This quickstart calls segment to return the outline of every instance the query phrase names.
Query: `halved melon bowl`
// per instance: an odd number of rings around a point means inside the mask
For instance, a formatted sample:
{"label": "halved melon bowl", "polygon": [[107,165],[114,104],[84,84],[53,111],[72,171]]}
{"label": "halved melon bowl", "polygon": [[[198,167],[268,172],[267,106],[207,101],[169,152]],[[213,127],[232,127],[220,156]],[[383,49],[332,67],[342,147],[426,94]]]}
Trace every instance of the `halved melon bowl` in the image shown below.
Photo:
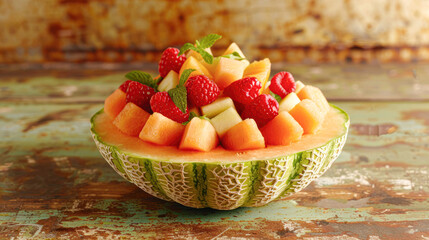
{"label": "halved melon bowl", "polygon": [[220,146],[208,152],[204,152],[181,150],[174,146],[159,146],[144,141],[137,137],[133,137],[123,133],[116,128],[109,117],[101,110],[94,115],[91,120],[91,130],[93,138],[102,156],[117,173],[149,194],[158,198],[168,201],[173,201],[188,207],[199,208],[209,207],[214,209],[227,210],[243,207],[255,207],[264,205],[277,199],[289,196],[303,189],[327,170],[339,155],[345,143],[350,122],[349,117],[345,111],[331,104],[330,108],[320,129],[316,134],[304,134],[301,139],[286,146],[273,146],[269,145],[265,148],[253,150],[239,151],[227,150]]}

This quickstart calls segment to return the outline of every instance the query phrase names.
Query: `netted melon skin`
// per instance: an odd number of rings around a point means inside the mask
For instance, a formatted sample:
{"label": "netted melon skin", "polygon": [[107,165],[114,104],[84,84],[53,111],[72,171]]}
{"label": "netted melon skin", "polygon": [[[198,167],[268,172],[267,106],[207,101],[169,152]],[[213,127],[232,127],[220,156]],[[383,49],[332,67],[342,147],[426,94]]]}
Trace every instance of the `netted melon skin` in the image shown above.
{"label": "netted melon skin", "polygon": [[168,201],[173,201],[192,208],[203,208],[208,207],[221,210],[229,210],[244,206],[249,207],[255,207],[262,206],[276,199],[286,197],[300,191],[327,171],[340,154],[345,143],[350,122],[347,114],[339,108],[333,106],[341,111],[347,119],[345,126],[346,130],[343,135],[331,140],[324,145],[316,148],[293,154],[266,160],[255,160],[243,162],[227,163],[172,162],[147,159],[127,153],[116,147],[104,143],[95,132],[93,126],[90,131],[98,149],[103,157],[116,172],[125,179],[131,182],[152,196]]}

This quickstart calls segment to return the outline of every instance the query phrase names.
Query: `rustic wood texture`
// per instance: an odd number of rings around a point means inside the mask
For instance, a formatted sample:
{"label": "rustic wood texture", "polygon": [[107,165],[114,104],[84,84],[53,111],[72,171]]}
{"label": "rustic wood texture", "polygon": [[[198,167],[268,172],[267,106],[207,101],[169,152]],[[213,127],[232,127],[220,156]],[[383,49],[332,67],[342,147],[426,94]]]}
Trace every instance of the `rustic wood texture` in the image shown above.
{"label": "rustic wood texture", "polygon": [[223,35],[226,40],[219,43],[218,47],[222,48],[231,41],[235,41],[243,47],[250,58],[268,56],[273,61],[304,62],[375,62],[429,60],[429,29],[427,23],[429,19],[429,3],[425,0],[365,0],[289,0],[285,1],[271,0],[258,1],[248,0],[229,1],[155,0],[53,0],[41,1],[13,0],[0,2],[0,62],[35,62],[58,61],[74,62],[89,61],[118,62],[141,61],[157,61],[160,52],[168,46],[181,45],[187,41],[192,41],[209,33],[218,33]]}
{"label": "rustic wood texture", "polygon": [[[296,65],[276,65],[275,69],[287,69],[309,84],[320,86],[332,102],[345,109],[351,116],[351,130],[344,151],[328,172],[300,193],[259,208],[242,208],[231,211],[219,211],[208,209],[192,209],[154,198],[117,175],[101,157],[89,135],[89,117],[101,107],[104,99],[123,79],[124,68],[106,68],[100,64],[99,69],[89,69],[82,66],[72,66],[67,70],[24,70],[13,67],[0,70],[0,239],[79,239],[83,238],[128,239],[169,239],[229,239],[235,237],[249,239],[301,238],[316,239],[429,239],[429,73],[425,65],[320,65],[316,66]],[[148,65],[139,68],[154,71],[154,66]]]}

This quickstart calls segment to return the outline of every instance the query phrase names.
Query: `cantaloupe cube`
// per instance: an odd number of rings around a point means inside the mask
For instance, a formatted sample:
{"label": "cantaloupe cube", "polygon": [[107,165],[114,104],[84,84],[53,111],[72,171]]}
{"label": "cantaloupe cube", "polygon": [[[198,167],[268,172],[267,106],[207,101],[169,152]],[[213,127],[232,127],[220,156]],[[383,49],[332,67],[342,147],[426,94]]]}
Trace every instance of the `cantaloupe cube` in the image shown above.
{"label": "cantaloupe cube", "polygon": [[204,75],[211,79],[213,79],[213,77],[212,75],[202,63],[192,56],[190,56],[183,64],[180,70],[179,75],[179,80],[184,70],[189,69],[195,69],[189,76],[189,78],[193,76],[200,75]]}
{"label": "cantaloupe cube", "polygon": [[226,132],[222,139],[222,144],[226,149],[235,150],[246,150],[264,148],[265,144],[264,138],[257,126],[256,122],[252,119],[247,119],[237,124]]}
{"label": "cantaloupe cube", "polygon": [[219,142],[218,137],[214,128],[211,123],[207,120],[198,118],[199,117],[194,117],[186,126],[178,149],[185,149],[201,151],[209,151],[213,149],[217,146]]}
{"label": "cantaloupe cube", "polygon": [[189,113],[194,112],[197,116],[201,116],[200,112],[198,107],[194,106],[193,107],[189,109]]}
{"label": "cantaloupe cube", "polygon": [[231,107],[226,110],[214,117],[214,118],[210,119],[211,124],[213,125],[219,137],[223,137],[224,134],[231,128],[237,124],[242,121],[241,117],[233,107]]}
{"label": "cantaloupe cube", "polygon": [[122,110],[116,117],[113,122],[116,127],[124,133],[131,136],[138,136],[143,127],[148,119],[150,114],[138,106],[131,102],[128,102]]}
{"label": "cantaloupe cube", "polygon": [[305,99],[309,99],[313,101],[319,107],[323,114],[324,115],[329,111],[330,107],[329,103],[328,102],[320,89],[316,87],[307,85],[305,87],[301,89],[297,95],[301,100]]}
{"label": "cantaloupe cube", "polygon": [[304,89],[305,85],[300,81],[296,81],[295,84],[296,84],[295,93],[298,94],[303,87]]}
{"label": "cantaloupe cube", "polygon": [[167,92],[171,89],[176,87],[179,83],[179,74],[177,73],[173,70],[171,70],[160,83],[158,86],[158,90],[161,91]]}
{"label": "cantaloupe cube", "polygon": [[289,111],[290,115],[299,123],[304,130],[304,134],[310,133],[314,133],[318,131],[322,124],[324,119],[324,116],[319,107],[311,100],[307,99],[303,99],[301,102],[296,105],[293,109]]}
{"label": "cantaloupe cube", "polygon": [[293,142],[299,141],[303,133],[303,129],[297,121],[286,111],[282,111],[273,119],[264,126],[261,130],[261,132],[264,137],[266,143],[272,145],[288,145]]}
{"label": "cantaloupe cube", "polygon": [[122,110],[125,107],[126,103],[126,93],[119,89],[116,89],[110,96],[105,99],[104,108],[104,112],[113,120]]}
{"label": "cantaloupe cube", "polygon": [[300,101],[300,100],[297,95],[293,92],[291,92],[284,98],[280,101],[279,106],[279,111],[289,111],[295,107],[295,105],[299,103]]}
{"label": "cantaloupe cube", "polygon": [[[211,75],[213,75],[216,67],[219,60],[218,58],[214,58],[212,63],[211,64],[206,62],[205,61],[201,55],[197,52],[193,50],[189,50],[187,54],[186,53],[186,58],[190,58],[191,56],[200,61],[203,66],[207,68]],[[206,48],[205,50],[212,55],[213,55],[211,50],[210,48]]]}
{"label": "cantaloupe cube", "polygon": [[231,54],[234,52],[237,52],[242,58],[246,58],[245,56],[239,47],[234,41],[233,43],[231,43],[228,47],[223,53],[221,56]]}
{"label": "cantaloupe cube", "polygon": [[220,58],[219,63],[217,64],[214,76],[214,80],[215,82],[221,90],[225,88],[231,84],[233,82],[242,78],[243,77],[243,73],[246,66],[245,62],[227,58]]}
{"label": "cantaloupe cube", "polygon": [[229,107],[236,108],[232,99],[228,97],[220,97],[210,104],[206,105],[201,107],[201,110],[202,114],[209,118],[212,118],[217,115],[229,108],[231,108]]}
{"label": "cantaloupe cube", "polygon": [[267,83],[270,75],[271,65],[271,61],[267,58],[264,59],[259,61],[255,61],[251,63],[246,68],[243,74],[243,77],[255,77],[261,82],[262,86],[260,92],[264,91],[266,83]]}
{"label": "cantaloupe cube", "polygon": [[185,128],[182,124],[174,121],[168,118],[157,112],[155,112],[150,116],[142,130],[139,135],[139,138],[145,141],[153,143],[160,145],[176,145],[179,143]]}

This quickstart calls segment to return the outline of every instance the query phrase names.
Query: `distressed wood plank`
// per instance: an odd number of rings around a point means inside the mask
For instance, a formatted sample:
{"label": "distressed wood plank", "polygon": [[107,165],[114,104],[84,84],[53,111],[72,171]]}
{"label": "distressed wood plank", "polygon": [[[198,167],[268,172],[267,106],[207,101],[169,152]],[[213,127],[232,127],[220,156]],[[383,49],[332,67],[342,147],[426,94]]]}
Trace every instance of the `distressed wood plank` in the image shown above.
{"label": "distressed wood plank", "polygon": [[[274,64],[272,74],[284,70],[292,72],[297,80],[320,87],[330,100],[364,101],[375,100],[429,100],[429,69],[426,64],[396,64],[374,65],[339,64],[304,65],[300,64]],[[124,74],[129,70],[140,69],[150,72],[153,76],[157,75],[157,64],[107,65],[103,64],[90,66],[82,70],[82,65],[65,64],[57,66],[64,70],[44,69],[42,65],[29,70],[23,70],[18,67],[0,70],[0,101],[9,102],[70,103],[92,103],[103,102],[108,95],[124,81]],[[23,65],[25,69],[29,66]]]}
{"label": "distressed wood plank", "polygon": [[214,237],[247,237],[256,239],[282,237],[296,238],[311,237],[330,237],[366,239],[375,236],[385,239],[416,239],[429,236],[429,162],[429,138],[429,104],[425,102],[335,102],[350,114],[352,121],[350,136],[341,156],[328,172],[300,193],[259,208],[242,208],[231,211],[218,211],[209,209],[195,210],[151,197],[132,184],[125,181],[106,164],[97,151],[89,135],[89,117],[103,105],[98,103],[57,104],[53,103],[33,104],[13,102],[0,102],[0,198],[0,238],[27,237],[72,239],[85,236],[90,238],[105,237],[163,238],[168,237],[210,239]]}

